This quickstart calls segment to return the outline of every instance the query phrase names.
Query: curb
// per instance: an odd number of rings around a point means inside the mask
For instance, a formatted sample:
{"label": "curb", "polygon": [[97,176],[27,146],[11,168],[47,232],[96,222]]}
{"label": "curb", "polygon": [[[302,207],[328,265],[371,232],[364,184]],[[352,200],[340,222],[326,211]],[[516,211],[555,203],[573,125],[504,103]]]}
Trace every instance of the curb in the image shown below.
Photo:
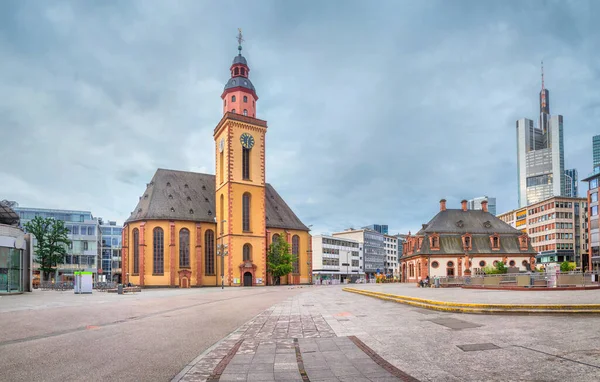
{"label": "curb", "polygon": [[498,314],[582,314],[600,314],[600,304],[492,304],[470,303],[459,303],[431,300],[407,296],[403,296],[379,292],[375,292],[352,288],[343,288],[343,291],[359,294],[380,299],[409,305],[432,310],[459,313]]}

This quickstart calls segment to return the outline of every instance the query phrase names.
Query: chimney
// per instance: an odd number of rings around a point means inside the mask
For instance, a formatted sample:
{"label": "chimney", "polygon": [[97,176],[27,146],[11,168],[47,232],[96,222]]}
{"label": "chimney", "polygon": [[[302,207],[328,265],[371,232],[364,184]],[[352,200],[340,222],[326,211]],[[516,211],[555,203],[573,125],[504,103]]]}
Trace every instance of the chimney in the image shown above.
{"label": "chimney", "polygon": [[446,209],[446,201],[445,199],[441,199],[439,203],[440,203],[440,211],[445,211]]}
{"label": "chimney", "polygon": [[483,212],[488,212],[488,202],[487,200],[483,200],[481,203],[481,205]]}
{"label": "chimney", "polygon": [[461,205],[462,211],[467,211],[467,200],[462,199],[464,200],[461,201]]}

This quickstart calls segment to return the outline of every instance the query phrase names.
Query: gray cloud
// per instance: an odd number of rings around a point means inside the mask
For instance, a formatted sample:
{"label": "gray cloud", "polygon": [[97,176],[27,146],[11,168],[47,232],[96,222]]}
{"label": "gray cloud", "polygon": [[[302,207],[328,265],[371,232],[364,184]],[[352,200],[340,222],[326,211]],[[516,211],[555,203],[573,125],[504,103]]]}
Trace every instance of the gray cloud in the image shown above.
{"label": "gray cloud", "polygon": [[0,196],[31,206],[92,210],[95,215],[124,221],[157,167],[214,172],[212,130],[221,117],[221,94],[236,47],[236,27],[243,27],[247,39],[244,49],[260,99],[257,117],[268,120],[267,176],[303,220],[318,232],[382,222],[399,231],[416,230],[437,211],[437,201],[443,196],[455,207],[461,199],[485,194],[497,197],[500,212],[517,207],[515,120],[524,117],[536,119],[540,59],[545,61],[546,83],[551,92],[551,112],[564,115],[566,165],[586,174],[591,168],[591,135],[599,133],[599,28],[594,18],[600,10],[596,2],[577,2],[385,1],[372,4],[364,1],[294,2],[262,1],[240,10],[238,2],[159,1],[42,3],[33,1],[6,1],[0,4],[0,70],[3,76],[0,98],[0,153],[5,163],[0,169]]}

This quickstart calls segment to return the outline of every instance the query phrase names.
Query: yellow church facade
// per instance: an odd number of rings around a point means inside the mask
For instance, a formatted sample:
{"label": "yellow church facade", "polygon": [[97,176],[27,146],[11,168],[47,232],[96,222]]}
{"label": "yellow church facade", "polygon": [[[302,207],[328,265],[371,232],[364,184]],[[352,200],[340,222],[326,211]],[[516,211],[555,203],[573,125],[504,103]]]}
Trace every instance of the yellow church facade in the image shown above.
{"label": "yellow church facade", "polygon": [[239,46],[239,52],[230,68],[231,76],[221,96],[224,114],[213,133],[216,169],[214,175],[172,170],[158,169],[123,228],[122,264],[125,281],[140,286],[174,287],[217,286],[266,286],[273,282],[267,266],[267,250],[277,236],[289,243],[294,260],[291,273],[279,279],[282,284],[311,284],[312,266],[311,239],[310,232],[270,184],[266,183],[265,160],[265,138],[268,127],[266,121],[255,118],[257,95],[248,75],[250,70]]}

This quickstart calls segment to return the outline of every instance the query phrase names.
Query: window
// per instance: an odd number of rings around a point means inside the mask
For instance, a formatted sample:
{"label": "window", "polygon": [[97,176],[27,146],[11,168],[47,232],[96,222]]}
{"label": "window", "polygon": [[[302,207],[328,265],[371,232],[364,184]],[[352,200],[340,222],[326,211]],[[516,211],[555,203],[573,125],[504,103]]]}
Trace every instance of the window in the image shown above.
{"label": "window", "polygon": [[483,260],[482,259],[479,263],[480,268],[481,267],[485,267],[486,266],[486,262]]}
{"label": "window", "polygon": [[499,248],[499,237],[495,236],[492,239],[493,248]]}
{"label": "window", "polygon": [[232,113],[236,113],[236,109],[232,109],[231,113],[232,111]]}
{"label": "window", "polygon": [[179,264],[180,268],[185,268],[190,267],[190,232],[187,228],[182,228],[179,233]]}
{"label": "window", "polygon": [[452,261],[448,261],[447,263],[447,267],[454,267],[454,263]]}
{"label": "window", "polygon": [[133,233],[133,273],[138,275],[139,271],[139,230],[136,228],[134,228]]}
{"label": "window", "polygon": [[247,96],[243,96],[243,102],[246,103],[247,103],[248,99]]}
{"label": "window", "polygon": [[595,216],[598,215],[598,206],[592,206],[591,209],[591,216]]}
{"label": "window", "polygon": [[440,266],[439,265],[438,261],[434,261],[431,263],[431,267],[435,269],[436,269]]}
{"label": "window", "polygon": [[222,152],[220,152],[219,157],[219,179],[220,183],[223,183],[224,171],[224,153]]}
{"label": "window", "polygon": [[250,231],[250,211],[251,195],[248,193],[244,193],[242,203],[243,201],[242,210],[243,215],[242,219],[243,227],[243,231]]}
{"label": "window", "polygon": [[514,267],[516,263],[515,262],[514,260],[510,260],[509,262],[509,266]]}
{"label": "window", "polygon": [[234,75],[239,75],[239,68],[236,67],[234,70]]}
{"label": "window", "polygon": [[87,234],[90,235],[95,235],[95,227],[87,227]]}
{"label": "window", "polygon": [[245,75],[246,73],[245,68],[241,68],[241,75]]}
{"label": "window", "polygon": [[[221,221],[224,220],[225,220],[224,211],[224,196],[225,195],[221,194],[220,199],[220,217]],[[220,227],[220,234],[222,235],[224,232],[224,223],[221,222]]]}
{"label": "window", "polygon": [[243,261],[250,261],[252,260],[251,251],[251,245],[247,243],[243,245]]}
{"label": "window", "polygon": [[205,249],[205,275],[215,275],[215,249],[214,232],[211,230],[207,230],[205,233],[204,247]]}
{"label": "window", "polygon": [[527,260],[523,260],[522,263],[523,266],[526,267],[528,266],[528,264]]}
{"label": "window", "polygon": [[273,235],[272,240],[273,243],[277,241],[278,239],[279,241],[280,235],[276,233],[276,234]]}
{"label": "window", "polygon": [[72,228],[72,234],[74,235],[78,235],[79,233],[79,226],[75,225]]}
{"label": "window", "polygon": [[232,95],[231,100],[231,102],[236,102],[236,96],[234,95]]}
{"label": "window", "polygon": [[242,176],[244,180],[249,180],[250,178],[250,149],[244,148],[242,148]]}
{"label": "window", "polygon": [[161,275],[164,274],[164,233],[161,227],[156,227],[153,231],[153,274]]}
{"label": "window", "polygon": [[247,109],[244,109],[243,111],[243,115],[246,116],[248,115],[248,113]]}
{"label": "window", "polygon": [[292,254],[293,258],[292,267],[292,273],[294,274],[298,274],[300,273],[299,260],[299,236],[295,234],[292,238]]}
{"label": "window", "polygon": [[83,248],[84,246],[83,250],[88,250],[88,243],[87,241],[83,241]]}

